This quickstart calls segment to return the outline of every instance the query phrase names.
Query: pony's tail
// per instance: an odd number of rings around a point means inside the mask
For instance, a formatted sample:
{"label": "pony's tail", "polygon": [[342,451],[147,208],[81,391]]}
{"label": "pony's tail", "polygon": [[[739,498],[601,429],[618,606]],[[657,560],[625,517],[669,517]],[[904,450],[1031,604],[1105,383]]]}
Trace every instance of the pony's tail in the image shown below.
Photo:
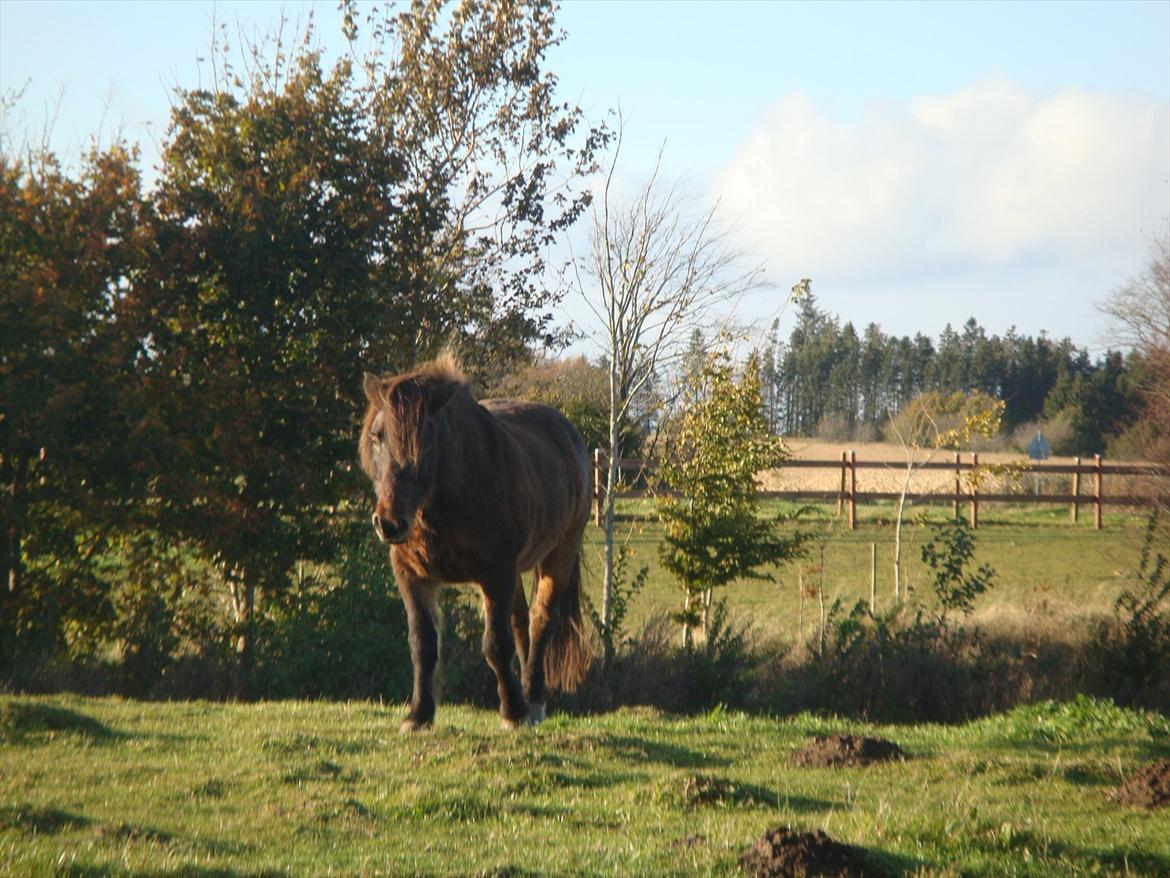
{"label": "pony's tail", "polygon": [[584,680],[593,659],[592,650],[584,631],[581,607],[581,582],[580,557],[579,552],[573,563],[567,588],[559,597],[558,609],[551,624],[544,659],[545,680],[549,687],[571,692]]}

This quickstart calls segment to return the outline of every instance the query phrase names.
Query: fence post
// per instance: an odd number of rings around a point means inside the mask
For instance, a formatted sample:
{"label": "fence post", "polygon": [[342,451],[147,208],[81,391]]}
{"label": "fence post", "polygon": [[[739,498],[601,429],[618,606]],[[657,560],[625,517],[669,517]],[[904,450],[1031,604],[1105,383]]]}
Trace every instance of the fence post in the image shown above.
{"label": "fence post", "polygon": [[979,525],[978,484],[978,452],[972,452],[972,473],[970,499],[969,507],[970,509],[970,522],[973,529],[977,529]]}
{"label": "fence post", "polygon": [[1073,474],[1072,485],[1072,492],[1073,498],[1071,506],[1071,520],[1073,524],[1077,524],[1079,519],[1079,504],[1078,499],[1080,488],[1080,473],[1079,468],[1082,463],[1082,457],[1078,456],[1074,458],[1077,469]]}
{"label": "fence post", "polygon": [[1102,498],[1103,490],[1102,485],[1103,475],[1101,454],[1094,454],[1094,527],[1098,530],[1102,529]]}
{"label": "fence post", "polygon": [[601,449],[594,449],[594,484],[595,506],[595,524],[601,527],[604,499],[604,481],[602,475],[602,461],[603,453]]}
{"label": "fence post", "polygon": [[953,506],[953,519],[958,519],[959,515],[960,498],[961,490],[961,452],[955,451],[955,471],[954,494],[952,506]]}
{"label": "fence post", "polygon": [[841,457],[840,484],[837,505],[837,516],[842,515],[846,488],[846,477],[848,462],[848,453],[842,450]]}
{"label": "fence post", "polygon": [[850,484],[849,491],[849,499],[850,503],[849,516],[849,524],[851,531],[856,528],[857,491],[856,484],[856,454],[855,450],[850,450],[849,455]]}

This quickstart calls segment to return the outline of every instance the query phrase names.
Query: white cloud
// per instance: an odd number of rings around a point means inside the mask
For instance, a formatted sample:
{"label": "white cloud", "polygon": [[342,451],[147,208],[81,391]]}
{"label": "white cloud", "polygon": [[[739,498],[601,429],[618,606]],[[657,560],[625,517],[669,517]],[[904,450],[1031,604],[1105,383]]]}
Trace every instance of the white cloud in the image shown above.
{"label": "white cloud", "polygon": [[1157,228],[1170,207],[1170,106],[1142,96],[1067,88],[1043,97],[1029,93],[998,74],[952,94],[919,98],[908,105],[874,104],[855,122],[842,122],[821,111],[803,94],[789,94],[773,103],[715,181],[724,206],[749,245],[785,276],[806,276],[849,283],[921,280],[1026,264],[1113,265],[1145,252],[1145,236]]}

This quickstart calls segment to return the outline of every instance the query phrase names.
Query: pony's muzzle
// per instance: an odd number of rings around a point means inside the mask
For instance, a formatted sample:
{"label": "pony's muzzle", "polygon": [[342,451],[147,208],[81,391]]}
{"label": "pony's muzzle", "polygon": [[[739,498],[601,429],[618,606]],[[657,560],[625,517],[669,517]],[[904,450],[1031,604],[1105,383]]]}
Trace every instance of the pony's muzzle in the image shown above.
{"label": "pony's muzzle", "polygon": [[384,543],[397,544],[403,542],[409,533],[410,523],[404,519],[393,520],[385,518],[375,512],[372,517],[373,527],[380,541]]}

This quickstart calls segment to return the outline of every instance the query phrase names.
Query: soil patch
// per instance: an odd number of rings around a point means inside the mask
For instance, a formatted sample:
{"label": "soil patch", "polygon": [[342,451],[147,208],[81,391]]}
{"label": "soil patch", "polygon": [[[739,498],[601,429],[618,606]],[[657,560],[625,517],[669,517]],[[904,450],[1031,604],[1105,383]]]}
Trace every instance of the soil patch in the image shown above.
{"label": "soil patch", "polygon": [[877,762],[907,759],[907,755],[898,745],[884,739],[849,735],[837,735],[833,736],[818,736],[804,749],[795,753],[792,757],[794,764],[807,767],[828,767],[852,765],[864,765]]}
{"label": "soil patch", "polygon": [[1162,760],[1153,763],[1134,775],[1110,794],[1109,798],[1119,804],[1153,809],[1163,807],[1170,804],[1170,760]]}
{"label": "soil patch", "polygon": [[863,849],[835,841],[821,830],[810,833],[799,833],[788,827],[778,826],[769,830],[740,857],[740,866],[753,878],[806,878],[811,875],[826,878],[863,878],[868,874],[865,869],[865,853]]}

